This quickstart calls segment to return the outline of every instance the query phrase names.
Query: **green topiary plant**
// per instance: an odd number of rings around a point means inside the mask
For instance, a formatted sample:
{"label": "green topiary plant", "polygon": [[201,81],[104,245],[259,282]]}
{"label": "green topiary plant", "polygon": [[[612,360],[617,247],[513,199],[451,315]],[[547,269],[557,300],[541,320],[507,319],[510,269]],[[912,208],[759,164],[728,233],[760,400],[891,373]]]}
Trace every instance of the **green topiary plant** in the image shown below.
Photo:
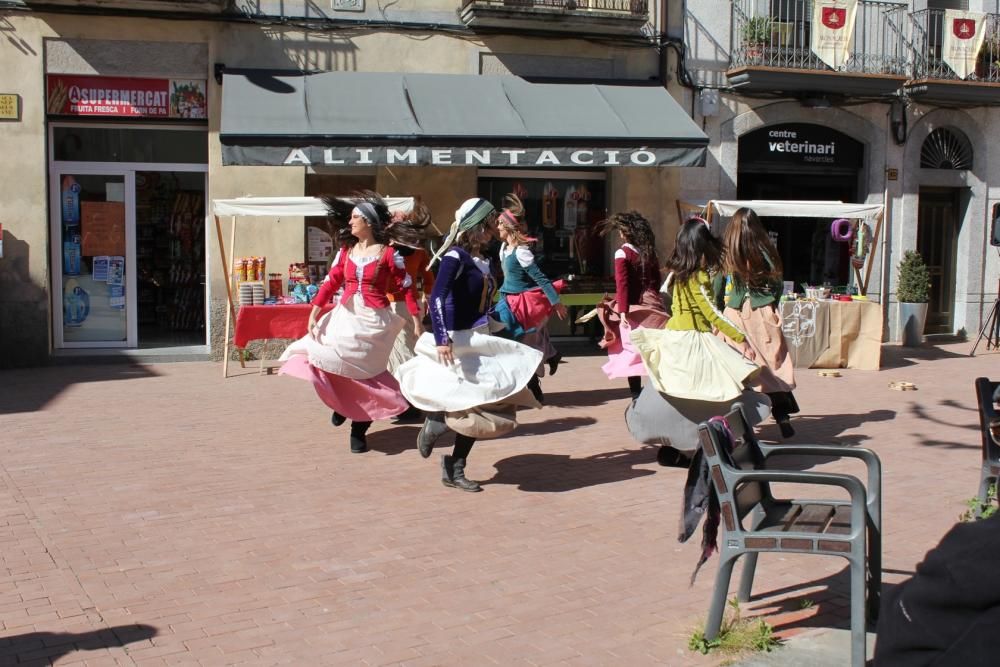
{"label": "green topiary plant", "polygon": [[906,252],[898,267],[897,301],[903,303],[924,303],[929,302],[930,276],[927,267],[919,253],[911,250]]}

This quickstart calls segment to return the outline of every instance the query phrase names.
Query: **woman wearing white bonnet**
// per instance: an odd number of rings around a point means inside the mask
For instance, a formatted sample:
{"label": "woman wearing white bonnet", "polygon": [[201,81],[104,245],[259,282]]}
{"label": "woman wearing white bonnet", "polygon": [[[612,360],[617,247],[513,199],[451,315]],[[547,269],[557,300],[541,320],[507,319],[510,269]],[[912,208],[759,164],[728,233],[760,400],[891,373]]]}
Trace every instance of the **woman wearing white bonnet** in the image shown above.
{"label": "woman wearing white bonnet", "polygon": [[487,316],[497,287],[487,259],[482,256],[481,248],[494,235],[497,212],[485,199],[473,198],[463,203],[442,246],[431,260],[441,262],[428,308],[433,331],[422,335],[415,346],[416,356],[397,369],[401,390],[408,401],[428,414],[418,437],[418,449],[423,457],[429,457],[438,439],[450,430],[456,433],[453,454],[441,456],[441,481],[446,486],[472,492],[481,491],[479,484],[465,476],[467,458],[476,440],[499,437],[516,428],[516,407],[539,407],[526,387],[541,359],[541,353],[517,342],[491,335],[491,321]]}

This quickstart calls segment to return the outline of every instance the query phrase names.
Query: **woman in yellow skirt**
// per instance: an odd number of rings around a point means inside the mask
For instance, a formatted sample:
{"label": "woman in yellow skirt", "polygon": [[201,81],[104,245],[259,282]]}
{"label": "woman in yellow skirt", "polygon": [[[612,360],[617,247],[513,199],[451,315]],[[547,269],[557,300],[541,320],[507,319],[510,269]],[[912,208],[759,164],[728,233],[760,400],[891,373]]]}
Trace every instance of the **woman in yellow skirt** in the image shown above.
{"label": "woman in yellow skirt", "polygon": [[[752,379],[760,370],[752,361],[754,353],[743,332],[716,309],[710,274],[720,270],[723,252],[721,242],[714,236],[702,218],[691,218],[683,225],[678,235],[673,253],[668,263],[670,273],[661,291],[670,291],[672,296],[671,317],[664,329],[637,329],[632,332],[632,341],[642,358],[652,383],[659,392],[679,398],[718,402],[733,400],[743,392],[745,382]],[[712,333],[716,328],[739,346],[737,350]]]}

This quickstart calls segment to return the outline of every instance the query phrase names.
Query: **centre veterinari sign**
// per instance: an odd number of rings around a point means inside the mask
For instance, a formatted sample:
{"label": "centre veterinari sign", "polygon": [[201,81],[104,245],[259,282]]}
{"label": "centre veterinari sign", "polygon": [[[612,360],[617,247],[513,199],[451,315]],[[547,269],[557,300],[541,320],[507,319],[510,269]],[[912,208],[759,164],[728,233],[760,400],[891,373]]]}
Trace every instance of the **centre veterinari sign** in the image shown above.
{"label": "centre veterinari sign", "polygon": [[740,138],[739,143],[740,161],[744,164],[756,164],[762,167],[793,169],[807,167],[859,168],[863,162],[864,148],[862,144],[849,136],[826,126],[806,123],[789,123],[757,129]]}
{"label": "centre veterinari sign", "polygon": [[789,130],[771,130],[769,134],[768,148],[770,153],[780,153],[801,154],[804,161],[823,162],[835,163],[836,147],[836,142],[832,141],[828,143],[816,143],[807,139],[799,139],[797,132]]}

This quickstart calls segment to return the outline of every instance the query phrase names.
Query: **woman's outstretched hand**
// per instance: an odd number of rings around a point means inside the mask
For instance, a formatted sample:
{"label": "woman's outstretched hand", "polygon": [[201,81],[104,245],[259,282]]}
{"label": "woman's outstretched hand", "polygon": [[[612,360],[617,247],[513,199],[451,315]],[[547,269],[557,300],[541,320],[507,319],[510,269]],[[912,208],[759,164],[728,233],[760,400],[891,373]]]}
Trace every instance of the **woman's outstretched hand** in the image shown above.
{"label": "woman's outstretched hand", "polygon": [[450,365],[454,363],[454,357],[452,351],[452,347],[449,343],[448,345],[440,345],[436,347],[438,356],[439,362],[446,365]]}

